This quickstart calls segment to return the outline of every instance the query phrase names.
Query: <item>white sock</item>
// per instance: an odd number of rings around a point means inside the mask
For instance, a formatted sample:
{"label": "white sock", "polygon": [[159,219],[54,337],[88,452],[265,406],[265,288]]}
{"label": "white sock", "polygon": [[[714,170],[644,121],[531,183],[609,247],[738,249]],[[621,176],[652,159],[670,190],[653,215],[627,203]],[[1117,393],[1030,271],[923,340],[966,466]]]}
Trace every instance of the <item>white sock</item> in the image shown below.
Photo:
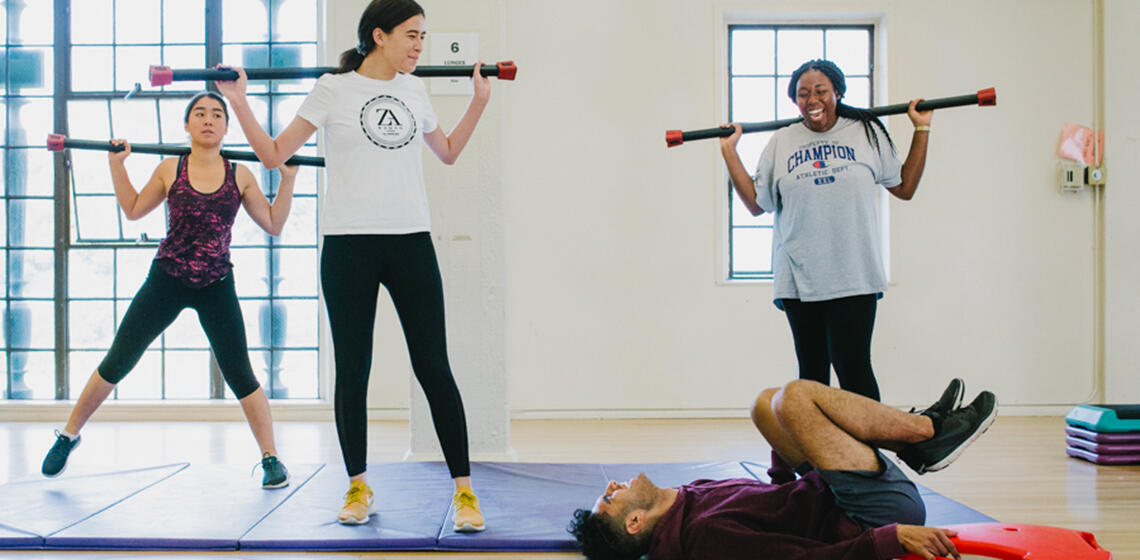
{"label": "white sock", "polygon": [[78,434],[72,434],[68,432],[67,432],[65,428],[61,428],[60,430],[59,428],[59,433],[68,437],[71,441],[75,441],[78,437]]}

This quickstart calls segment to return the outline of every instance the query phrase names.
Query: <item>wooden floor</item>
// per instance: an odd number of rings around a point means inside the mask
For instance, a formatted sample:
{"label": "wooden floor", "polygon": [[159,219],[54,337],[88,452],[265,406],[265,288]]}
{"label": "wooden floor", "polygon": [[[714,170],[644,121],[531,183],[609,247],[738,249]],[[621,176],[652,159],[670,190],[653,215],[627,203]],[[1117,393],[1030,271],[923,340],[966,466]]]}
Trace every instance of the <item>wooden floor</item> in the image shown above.
{"label": "wooden floor", "polygon": [[[1090,531],[1116,559],[1140,558],[1140,466],[1104,467],[1065,457],[1062,417],[1000,417],[991,429],[948,470],[913,478],[924,485],[1005,522],[1052,525]],[[750,459],[767,461],[769,450],[746,419],[734,420],[673,420],[513,421],[511,440],[521,462],[658,462]],[[112,469],[186,461],[251,467],[258,461],[251,436],[243,423],[131,423],[95,421],[85,429],[83,443],[74,454],[67,474],[96,473]],[[348,558],[547,559],[581,558],[575,554],[359,553],[284,554],[228,553],[188,554],[164,553],[4,552],[13,559],[141,558],[154,556],[173,559],[224,556],[230,558]],[[0,456],[0,483],[38,477],[39,464],[52,441],[52,423],[0,423],[0,448],[9,453]],[[285,464],[322,462],[342,464],[332,423],[278,422],[278,446]],[[370,425],[369,462],[400,461],[408,445],[408,428],[405,422],[375,422]]]}

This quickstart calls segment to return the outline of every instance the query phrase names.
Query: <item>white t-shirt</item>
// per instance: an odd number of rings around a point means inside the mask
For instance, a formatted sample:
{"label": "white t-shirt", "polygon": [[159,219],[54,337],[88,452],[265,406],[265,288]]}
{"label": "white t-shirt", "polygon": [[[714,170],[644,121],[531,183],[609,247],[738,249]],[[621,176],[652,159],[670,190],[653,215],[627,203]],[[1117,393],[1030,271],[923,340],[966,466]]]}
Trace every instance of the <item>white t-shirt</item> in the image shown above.
{"label": "white t-shirt", "polygon": [[777,130],[765,148],[758,164],[755,185],[758,205],[765,211],[774,213],[772,264],[774,280],[774,298],[822,301],[857,295],[881,293],[887,289],[879,233],[877,194],[884,188],[901,184],[901,164],[881,130],[872,124],[879,146],[878,150],[869,142],[860,121],[841,117],[830,130],[819,134],[799,123]]}
{"label": "white t-shirt", "polygon": [[402,73],[388,81],[371,79],[354,71],[341,74],[324,74],[296,113],[300,117],[325,131],[325,153],[327,180],[321,222],[322,234],[397,234],[430,231],[430,218],[422,166],[423,136],[435,130],[438,122],[422,79]]}

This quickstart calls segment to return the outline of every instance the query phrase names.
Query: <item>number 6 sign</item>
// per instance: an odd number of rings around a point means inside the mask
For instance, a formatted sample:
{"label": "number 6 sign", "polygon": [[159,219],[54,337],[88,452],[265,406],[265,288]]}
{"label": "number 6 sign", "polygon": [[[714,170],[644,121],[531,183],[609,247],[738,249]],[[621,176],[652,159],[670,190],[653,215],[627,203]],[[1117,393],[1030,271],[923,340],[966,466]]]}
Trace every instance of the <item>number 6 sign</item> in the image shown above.
{"label": "number 6 sign", "polygon": [[[431,44],[431,64],[441,66],[469,66],[478,62],[478,34],[472,33],[429,33],[428,37]],[[432,80],[429,91],[434,95],[473,95],[473,88],[469,77]]]}

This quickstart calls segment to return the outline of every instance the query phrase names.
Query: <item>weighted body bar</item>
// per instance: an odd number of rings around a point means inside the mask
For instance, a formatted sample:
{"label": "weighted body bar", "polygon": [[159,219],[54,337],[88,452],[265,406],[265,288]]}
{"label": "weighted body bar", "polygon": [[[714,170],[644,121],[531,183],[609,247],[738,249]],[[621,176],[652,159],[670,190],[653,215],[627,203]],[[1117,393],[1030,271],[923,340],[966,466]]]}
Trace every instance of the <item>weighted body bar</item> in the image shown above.
{"label": "weighted body bar", "polygon": [[[924,100],[916,105],[916,110],[921,111],[968,105],[989,106],[996,105],[996,92],[994,88],[987,88],[972,94],[935,99]],[[676,146],[688,141],[719,137],[730,137],[734,129],[718,127],[717,128],[694,130],[690,131],[670,130],[666,132],[666,142],[668,147]],[[755,123],[741,123],[742,133],[750,133],[778,129],[802,121],[802,118],[797,118]],[[908,112],[909,103],[898,104],[869,108],[869,112],[876,116],[899,114]]]}
{"label": "weighted body bar", "polygon": [[[109,141],[101,141],[70,139],[61,134],[49,134],[47,141],[47,149],[53,151],[60,151],[66,148],[79,149],[99,150],[111,152],[119,152],[124,150],[124,146],[113,144]],[[185,155],[190,153],[190,146],[176,146],[157,144],[131,144],[131,152],[136,153],[167,155]],[[295,155],[285,162],[286,165],[294,165],[324,167],[325,163],[324,157]],[[252,161],[259,161],[255,153],[229,150],[221,150],[221,155],[225,158],[233,160]]]}
{"label": "weighted body bar", "polygon": [[[224,81],[235,81],[239,75],[236,70],[226,68],[204,69],[172,69],[167,66],[151,65],[149,69],[149,77],[152,87],[168,85],[175,81],[196,81],[201,80]],[[271,67],[267,68],[250,68],[244,69],[249,80],[314,78],[335,71],[335,67]],[[474,70],[474,64],[463,66],[419,66],[412,74],[421,77],[461,77],[470,76]],[[504,61],[493,65],[483,65],[479,71],[482,76],[494,76],[502,80],[514,80],[518,67],[511,61]]]}

